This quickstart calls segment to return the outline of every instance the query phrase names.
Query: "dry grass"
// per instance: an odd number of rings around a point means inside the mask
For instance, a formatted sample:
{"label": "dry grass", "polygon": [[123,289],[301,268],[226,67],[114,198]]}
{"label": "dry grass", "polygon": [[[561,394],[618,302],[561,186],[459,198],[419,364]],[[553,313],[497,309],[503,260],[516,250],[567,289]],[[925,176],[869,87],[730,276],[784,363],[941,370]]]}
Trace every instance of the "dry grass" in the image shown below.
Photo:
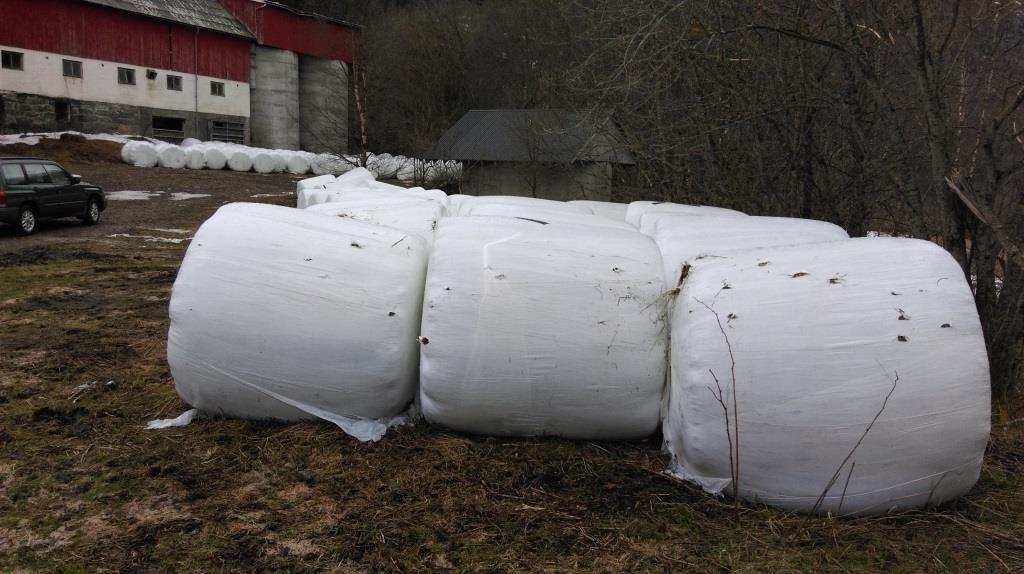
{"label": "dry grass", "polygon": [[[155,247],[129,254],[101,242],[84,249],[46,247],[0,256],[0,515],[0,570],[257,569],[367,571],[390,570],[538,570],[855,571],[1024,570],[1024,424],[997,426],[980,484],[968,497],[942,509],[869,519],[837,520],[791,515],[761,507],[734,508],[660,473],[667,465],[657,442],[611,443],[470,438],[421,425],[399,429],[377,444],[360,444],[325,424],[282,425],[228,420],[203,421],[183,429],[144,433],[146,420],[178,414],[184,407],[174,393],[165,361],[166,303],[181,253],[177,247]],[[1009,421],[1013,414],[1003,407],[997,418]]]}

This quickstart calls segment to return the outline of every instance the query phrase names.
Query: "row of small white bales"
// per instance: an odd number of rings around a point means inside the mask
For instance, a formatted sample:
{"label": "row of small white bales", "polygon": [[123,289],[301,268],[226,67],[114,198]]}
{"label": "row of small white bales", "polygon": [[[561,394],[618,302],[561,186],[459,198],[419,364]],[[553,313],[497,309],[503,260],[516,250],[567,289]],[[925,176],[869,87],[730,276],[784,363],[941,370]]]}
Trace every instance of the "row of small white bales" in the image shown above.
{"label": "row of small white bales", "polygon": [[[222,142],[204,142],[189,137],[179,145],[152,140],[132,140],[123,145],[121,154],[123,162],[139,167],[157,167],[200,170],[205,169],[218,170],[227,169],[240,172],[254,171],[263,174],[288,172],[297,175],[340,175],[359,167],[363,157],[351,155],[341,156],[327,153],[317,154],[303,151],[259,148]],[[369,154],[365,160],[366,168],[378,179],[392,179],[408,182],[426,182],[441,184],[458,180],[462,174],[462,162],[438,160],[430,161],[384,153]]]}
{"label": "row of small white bales", "polygon": [[169,361],[179,394],[200,412],[255,419],[327,419],[363,439],[377,439],[414,402],[429,423],[473,434],[527,437],[549,435],[588,440],[637,439],[662,431],[674,473],[709,490],[797,511],[865,515],[937,504],[966,493],[978,479],[989,431],[989,382],[985,348],[970,289],[954,259],[933,243],[905,238],[849,238],[841,228],[821,221],[751,216],[727,209],[645,201],[627,205],[589,201],[560,202],[520,197],[475,197],[385,185],[360,168],[342,176],[317,177],[298,183],[298,209],[256,204],[225,205],[197,231],[175,283],[170,308]]}

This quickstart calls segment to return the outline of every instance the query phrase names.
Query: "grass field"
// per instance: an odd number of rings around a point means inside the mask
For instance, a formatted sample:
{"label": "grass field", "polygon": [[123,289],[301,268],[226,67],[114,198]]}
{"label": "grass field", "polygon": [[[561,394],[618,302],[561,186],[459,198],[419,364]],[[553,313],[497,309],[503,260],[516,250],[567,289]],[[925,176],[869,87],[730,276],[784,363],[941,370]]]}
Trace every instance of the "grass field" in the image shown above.
{"label": "grass field", "polygon": [[168,297],[186,244],[141,237],[184,238],[225,200],[292,202],[287,196],[264,196],[293,189],[289,177],[140,170],[117,164],[93,163],[70,167],[111,190],[202,191],[212,197],[179,202],[160,197],[148,201],[112,203],[107,222],[93,229],[58,223],[25,240],[0,231],[0,571],[245,570],[397,571],[402,570],[789,571],[1024,571],[1024,425],[1020,411],[998,404],[982,479],[968,497],[938,509],[847,521],[803,516],[715,499],[662,473],[668,464],[657,439],[630,443],[489,439],[455,434],[421,424],[399,428],[376,444],[360,444],[328,424],[279,424],[207,419],[177,430],[143,431],[145,421],[177,415],[187,407],[175,395],[165,356]]}

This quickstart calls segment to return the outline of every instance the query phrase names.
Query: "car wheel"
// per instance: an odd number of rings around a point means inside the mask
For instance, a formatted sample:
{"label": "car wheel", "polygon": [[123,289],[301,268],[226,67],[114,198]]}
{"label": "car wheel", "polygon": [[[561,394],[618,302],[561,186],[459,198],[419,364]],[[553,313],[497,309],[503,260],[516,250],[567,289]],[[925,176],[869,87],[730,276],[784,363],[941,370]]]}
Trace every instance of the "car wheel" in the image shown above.
{"label": "car wheel", "polygon": [[21,235],[30,235],[36,231],[38,222],[37,219],[37,215],[33,207],[29,206],[23,206],[19,212],[17,226],[18,230]]}
{"label": "car wheel", "polygon": [[91,198],[89,201],[84,214],[81,219],[85,225],[94,225],[98,224],[101,218],[101,211],[99,201],[95,198]]}

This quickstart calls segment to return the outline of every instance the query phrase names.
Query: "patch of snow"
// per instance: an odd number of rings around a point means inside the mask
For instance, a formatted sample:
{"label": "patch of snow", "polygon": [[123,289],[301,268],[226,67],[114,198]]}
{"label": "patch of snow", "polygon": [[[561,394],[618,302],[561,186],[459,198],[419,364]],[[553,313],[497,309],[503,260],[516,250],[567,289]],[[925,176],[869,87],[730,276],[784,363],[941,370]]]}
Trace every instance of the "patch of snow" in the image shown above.
{"label": "patch of snow", "polygon": [[294,196],[296,192],[285,192],[281,193],[266,193],[256,194],[249,196],[252,198],[275,197]]}
{"label": "patch of snow", "polygon": [[197,194],[181,192],[176,192],[171,194],[170,200],[175,201],[180,201],[192,199],[210,197],[212,194]]}
{"label": "patch of snow", "polygon": [[106,199],[110,201],[134,201],[147,200],[165,193],[160,191],[149,191],[126,190],[122,191],[110,192],[106,194]]}
{"label": "patch of snow", "polygon": [[158,242],[175,244],[179,244],[192,239],[191,237],[177,238],[171,238],[151,236],[125,234],[121,233],[117,234],[109,235],[110,238],[128,238],[141,239],[147,242]]}
{"label": "patch of snow", "polygon": [[[75,131],[67,131],[63,132],[29,133],[0,135],[0,145],[22,144],[32,146],[37,145],[41,139],[59,139],[62,135],[67,134],[82,136],[89,140],[98,140],[109,141],[122,144],[134,139],[140,138],[142,136],[130,136],[118,134],[110,134],[106,133],[94,134],[88,134]],[[142,138],[148,141],[155,141],[148,138]]]}
{"label": "patch of snow", "polygon": [[163,228],[143,228],[146,230],[159,232],[163,233],[167,233],[183,235],[191,232],[191,229],[185,229]]}

